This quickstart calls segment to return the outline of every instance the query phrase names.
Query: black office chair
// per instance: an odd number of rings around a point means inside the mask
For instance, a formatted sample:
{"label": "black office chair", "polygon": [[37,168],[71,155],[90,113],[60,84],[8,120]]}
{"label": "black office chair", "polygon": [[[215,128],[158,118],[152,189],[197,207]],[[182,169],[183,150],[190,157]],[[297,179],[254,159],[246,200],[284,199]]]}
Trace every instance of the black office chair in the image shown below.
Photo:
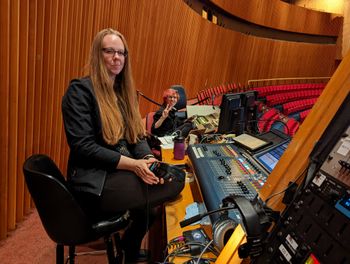
{"label": "black office chair", "polygon": [[180,110],[186,108],[187,102],[187,98],[185,88],[181,85],[173,85],[169,88],[176,90],[177,91],[179,95],[179,99],[175,106],[174,107],[178,110]]}
{"label": "black office chair", "polygon": [[26,182],[30,193],[33,199],[43,225],[47,233],[52,240],[57,243],[56,250],[56,264],[64,264],[64,246],[69,246],[69,262],[73,264],[75,255],[75,246],[91,242],[103,237],[107,247],[107,251],[108,263],[120,263],[122,258],[122,254],[117,241],[115,241],[115,248],[112,239],[113,234],[116,240],[120,237],[115,234],[127,226],[129,222],[129,213],[128,211],[112,217],[97,221],[90,218],[83,210],[68,188],[65,179],[56,165],[47,155],[33,155],[26,160],[23,167]]}
{"label": "black office chair", "polygon": [[[176,90],[177,91],[179,95],[179,99],[177,103],[176,103],[174,107],[178,110],[185,110],[187,105],[187,98],[185,88],[181,85],[173,85],[169,88]],[[185,119],[187,118],[187,112],[185,111],[178,111],[177,113],[176,111],[176,116]]]}

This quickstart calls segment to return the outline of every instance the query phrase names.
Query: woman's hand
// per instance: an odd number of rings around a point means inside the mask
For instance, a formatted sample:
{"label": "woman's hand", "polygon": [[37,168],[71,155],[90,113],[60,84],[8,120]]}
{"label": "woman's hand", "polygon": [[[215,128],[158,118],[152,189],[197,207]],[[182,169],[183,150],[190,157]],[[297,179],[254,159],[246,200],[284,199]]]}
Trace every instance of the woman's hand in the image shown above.
{"label": "woman's hand", "polygon": [[144,182],[151,185],[160,183],[163,184],[164,182],[164,180],[163,179],[159,179],[151,170],[150,172],[149,166],[157,159],[152,158],[151,159],[145,160],[143,159],[139,160],[135,160],[133,171],[136,175],[140,177]]}
{"label": "woman's hand", "polygon": [[164,109],[162,113],[162,116],[165,120],[169,115],[169,113],[172,108],[173,107],[169,104],[168,103],[165,109]]}
{"label": "woman's hand", "polygon": [[169,115],[170,110],[172,109],[172,105],[168,104],[167,104],[166,108],[163,110],[162,115],[155,124],[154,126],[156,129],[160,127],[163,123],[164,121]]}
{"label": "woman's hand", "polygon": [[117,169],[120,169],[132,171],[146,183],[149,184],[159,184],[157,183],[163,184],[165,180],[161,179],[160,179],[156,176],[154,174],[149,168],[152,163],[157,160],[153,157],[147,160],[145,159],[140,159],[138,160],[127,157],[122,155],[117,165]]}

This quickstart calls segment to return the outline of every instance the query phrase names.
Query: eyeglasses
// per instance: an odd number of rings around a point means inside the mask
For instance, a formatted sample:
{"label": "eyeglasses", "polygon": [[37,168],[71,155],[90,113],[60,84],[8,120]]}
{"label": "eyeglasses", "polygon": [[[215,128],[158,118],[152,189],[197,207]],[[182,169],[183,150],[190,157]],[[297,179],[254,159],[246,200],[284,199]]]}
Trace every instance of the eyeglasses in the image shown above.
{"label": "eyeglasses", "polygon": [[125,49],[125,51],[121,50],[115,50],[112,48],[102,48],[102,51],[109,56],[114,57],[117,53],[119,57],[127,57],[128,53]]}
{"label": "eyeglasses", "polygon": [[177,99],[177,96],[169,96],[166,98],[171,99]]}

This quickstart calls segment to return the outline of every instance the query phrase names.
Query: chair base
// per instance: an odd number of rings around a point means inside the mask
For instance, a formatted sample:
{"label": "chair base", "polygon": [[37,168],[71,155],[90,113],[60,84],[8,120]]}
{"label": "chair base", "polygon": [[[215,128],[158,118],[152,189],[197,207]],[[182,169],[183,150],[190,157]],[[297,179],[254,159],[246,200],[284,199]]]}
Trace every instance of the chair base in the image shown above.
{"label": "chair base", "polygon": [[106,244],[106,249],[84,252],[76,253],[75,246],[69,246],[69,251],[66,263],[65,261],[64,254],[64,245],[60,244],[56,244],[56,264],[66,264],[64,263],[74,264],[75,262],[75,257],[77,256],[88,255],[107,254],[108,263],[111,264],[121,264],[123,263],[123,259],[124,257],[123,252],[120,247],[120,238],[118,233],[114,234],[114,242],[111,236],[107,236],[104,238],[105,246]]}

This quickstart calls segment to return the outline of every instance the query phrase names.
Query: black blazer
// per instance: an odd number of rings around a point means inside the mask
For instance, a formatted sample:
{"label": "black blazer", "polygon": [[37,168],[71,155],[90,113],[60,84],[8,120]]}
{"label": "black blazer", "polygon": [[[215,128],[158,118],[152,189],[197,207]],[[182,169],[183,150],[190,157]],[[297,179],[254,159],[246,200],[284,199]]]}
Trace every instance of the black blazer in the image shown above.
{"label": "black blazer", "polygon": [[[72,80],[62,100],[62,108],[63,118],[66,135],[70,150],[67,176],[70,183],[74,190],[93,193],[97,195],[101,195],[107,173],[116,171],[116,167],[122,155],[116,150],[117,146],[108,145],[104,140],[102,134],[102,126],[97,102],[93,91],[91,79],[87,77],[85,78]],[[138,159],[152,153],[146,141],[141,139],[137,144],[127,144],[127,147],[132,157]]]}

